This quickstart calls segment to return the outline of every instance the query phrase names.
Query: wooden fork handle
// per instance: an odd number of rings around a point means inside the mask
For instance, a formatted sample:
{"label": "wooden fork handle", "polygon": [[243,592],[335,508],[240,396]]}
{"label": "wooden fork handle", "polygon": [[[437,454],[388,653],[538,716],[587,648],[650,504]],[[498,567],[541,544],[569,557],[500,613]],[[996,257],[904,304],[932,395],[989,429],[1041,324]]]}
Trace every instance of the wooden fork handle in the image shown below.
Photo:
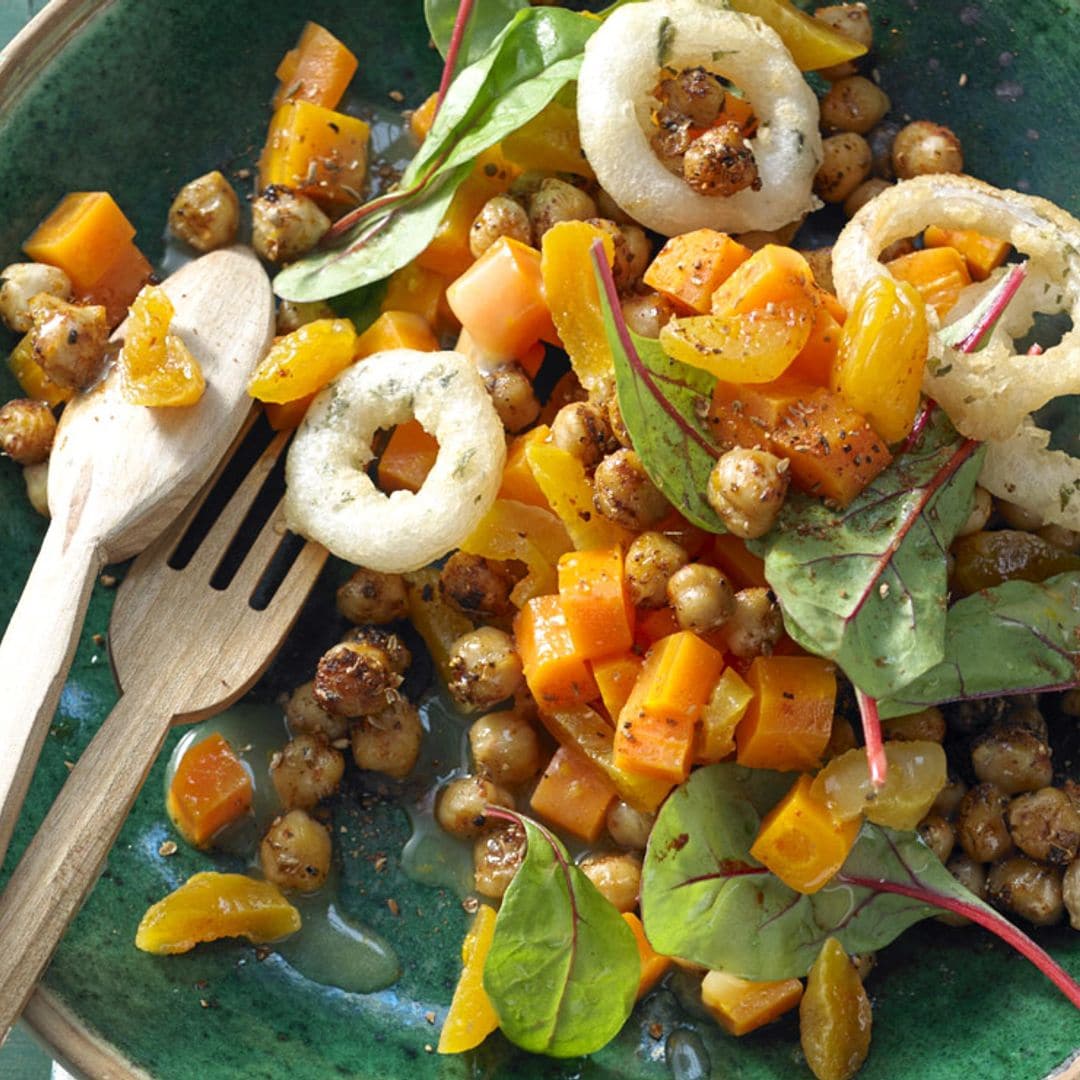
{"label": "wooden fork handle", "polygon": [[[97,878],[111,848],[166,738],[171,720],[148,695],[130,693],[121,697],[74,767],[0,897],[0,1045],[19,1016],[65,932]],[[131,937],[118,946],[133,949],[135,926],[131,926]]]}
{"label": "wooden fork handle", "polygon": [[102,565],[96,544],[77,533],[68,536],[61,522],[52,522],[0,646],[0,700],[3,711],[0,721],[0,865],[4,858],[77,645],[95,577]]}

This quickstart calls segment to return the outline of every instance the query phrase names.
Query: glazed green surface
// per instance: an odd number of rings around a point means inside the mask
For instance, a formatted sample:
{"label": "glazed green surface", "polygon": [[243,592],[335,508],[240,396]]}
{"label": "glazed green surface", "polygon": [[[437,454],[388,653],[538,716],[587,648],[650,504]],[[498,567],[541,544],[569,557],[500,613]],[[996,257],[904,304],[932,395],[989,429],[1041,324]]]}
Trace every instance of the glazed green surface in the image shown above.
{"label": "glazed green surface", "polygon": [[[134,930],[145,908],[210,860],[185,847],[166,859],[157,850],[172,835],[160,799],[166,750],[111,857],[106,871],[56,957],[46,981],[86,1022],[147,1071],[174,1080],[190,1078],[459,1077],[666,1077],[665,1040],[674,1027],[697,1025],[668,989],[651,996],[614,1044],[589,1060],[553,1061],[518,1057],[497,1035],[472,1057],[442,1058],[429,1054],[458,969],[458,953],[467,918],[454,894],[408,881],[398,859],[410,831],[405,811],[376,792],[355,792],[337,811],[343,890],[350,912],[393,943],[405,973],[393,989],[370,995],[347,994],[306,981],[273,954],[260,961],[251,947],[226,942],[173,958],[148,957],[132,948]],[[390,90],[402,90],[406,106],[417,105],[437,82],[438,68],[417,3],[283,3],[117,0],[83,32],[0,122],[0,260],[10,261],[36,221],[69,189],[109,188],[137,226],[139,243],[152,259],[161,257],[163,223],[170,196],[182,182],[212,167],[230,173],[252,164],[266,126],[273,69],[308,17],[327,25],[359,53],[356,98],[386,105]],[[972,174],[1039,193],[1080,212],[1080,177],[1074,165],[1080,114],[1075,92],[1080,16],[1073,3],[872,2],[880,47],[877,66],[899,116],[940,118],[960,133]],[[1034,969],[980,932],[926,925],[910,931],[885,953],[870,984],[875,1006],[873,1047],[863,1075],[867,1080],[972,1076],[993,1080],[1043,1076],[1080,1044],[1080,1018]],[[105,650],[91,638],[106,631],[113,592],[97,588],[69,681],[5,869],[6,875],[80,752],[116,698]],[[714,1076],[749,1080],[802,1074],[795,1019],[735,1041],[707,1023],[700,1027]],[[43,533],[43,523],[26,505],[18,469],[0,461],[1,625],[8,620]],[[255,693],[263,701],[301,680],[340,628],[329,615],[333,568],[270,675]],[[1080,976],[1080,938],[1061,927],[1039,938],[1076,976]],[[5,368],[0,383],[4,399],[15,390]]]}

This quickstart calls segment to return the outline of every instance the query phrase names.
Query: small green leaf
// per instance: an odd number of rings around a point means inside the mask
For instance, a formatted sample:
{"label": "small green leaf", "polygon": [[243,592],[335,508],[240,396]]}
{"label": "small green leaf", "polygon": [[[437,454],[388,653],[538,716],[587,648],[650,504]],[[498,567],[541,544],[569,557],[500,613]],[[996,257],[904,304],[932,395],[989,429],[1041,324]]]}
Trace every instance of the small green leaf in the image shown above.
{"label": "small green leaf", "polygon": [[[475,0],[466,28],[459,54],[459,64],[466,65],[473,62],[485,53],[515,14],[528,6],[527,0]],[[461,0],[424,0],[424,11],[426,23],[432,39],[440,55],[445,59]]]}
{"label": "small green leaf", "polygon": [[512,815],[524,826],[528,840],[525,858],[503,898],[484,972],[484,987],[498,1015],[503,1033],[514,1043],[527,1051],[561,1057],[584,1055],[598,1050],[619,1032],[633,1008],[640,975],[640,961],[634,934],[617,910],[572,862],[560,842],[546,829],[519,815]]}
{"label": "small green leaf", "polygon": [[[937,336],[944,344],[967,354],[979,351],[987,342],[994,328],[1003,316],[1006,309],[1026,278],[1027,262],[1013,266],[970,312],[939,330]],[[946,374],[952,369],[950,364],[930,373],[939,376]]]}

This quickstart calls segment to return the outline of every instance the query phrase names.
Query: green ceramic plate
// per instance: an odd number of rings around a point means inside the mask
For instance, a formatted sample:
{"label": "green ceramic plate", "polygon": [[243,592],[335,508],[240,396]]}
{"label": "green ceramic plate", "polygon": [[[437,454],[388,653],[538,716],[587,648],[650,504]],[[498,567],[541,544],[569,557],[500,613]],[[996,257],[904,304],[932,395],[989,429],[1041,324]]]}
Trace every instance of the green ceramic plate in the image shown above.
{"label": "green ceramic plate", "polygon": [[[428,1053],[453,985],[466,916],[453,894],[407,881],[398,867],[408,821],[392,803],[356,798],[341,815],[345,906],[394,944],[405,971],[394,988],[370,995],[350,994],[311,983],[274,955],[259,961],[253,948],[229,944],[161,960],[135,952],[131,938],[144,908],[208,861],[185,849],[168,859],[157,853],[170,831],[162,810],[162,761],[114,849],[104,875],[56,956],[31,1017],[86,1067],[104,1075],[111,1054],[168,1080],[219,1077],[536,1077],[666,1076],[675,1059],[679,1076],[702,1076],[703,1050],[716,1077],[758,1078],[802,1075],[793,1020],[736,1042],[685,1015],[667,990],[653,995],[613,1045],[591,1059],[560,1062],[520,1057],[496,1036],[475,1056],[444,1060]],[[434,87],[439,69],[416,0],[393,4],[364,0],[214,0],[79,0],[62,4],[0,95],[0,260],[11,261],[34,223],[69,189],[108,188],[131,215],[146,253],[160,258],[165,210],[180,183],[215,166],[231,173],[250,164],[265,128],[275,65],[308,17],[328,25],[360,54],[357,96],[388,107],[392,90],[414,106]],[[1038,193],[1080,212],[1076,73],[1080,59],[1080,11],[1073,0],[935,0],[872,0],[879,46],[877,66],[899,117],[935,117],[952,125],[962,139],[972,174]],[[981,933],[923,925],[885,952],[874,979],[875,1027],[866,1080],[966,1076],[1003,1080],[1045,1076],[1080,1046],[1080,1018],[1033,969]],[[99,587],[9,861],[19,854],[76,758],[116,698],[105,652],[91,637],[107,628],[112,593]],[[0,626],[11,614],[44,528],[25,503],[19,471],[0,461]],[[297,680],[312,657],[307,642],[334,640],[316,606],[257,695],[265,700]],[[1075,975],[1080,975],[1080,937],[1058,928],[1042,939]],[[5,399],[15,388],[4,369],[0,384]],[[86,1030],[101,1038],[97,1051],[84,1040]],[[386,869],[373,871],[376,855],[387,855]]]}

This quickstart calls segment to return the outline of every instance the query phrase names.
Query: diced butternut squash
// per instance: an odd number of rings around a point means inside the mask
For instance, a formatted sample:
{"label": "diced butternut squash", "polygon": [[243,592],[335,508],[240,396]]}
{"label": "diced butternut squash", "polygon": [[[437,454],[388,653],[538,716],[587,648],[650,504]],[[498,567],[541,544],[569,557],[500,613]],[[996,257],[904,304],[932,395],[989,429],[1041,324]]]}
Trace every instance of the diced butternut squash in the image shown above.
{"label": "diced butternut squash", "polygon": [[550,434],[550,428],[546,425],[540,424],[521,435],[514,437],[509,443],[502,481],[498,497],[546,509],[550,508],[547,499],[537,483],[527,457],[527,450],[530,445],[544,442]]}
{"label": "diced butternut squash", "polygon": [[130,243],[117,257],[99,280],[92,286],[78,293],[75,298],[77,303],[88,305],[100,305],[105,307],[108,325],[112,327],[118,326],[126,316],[137,295],[150,279],[152,272],[151,265],[134,243]]}
{"label": "diced butternut squash", "polygon": [[220,829],[247,814],[251,809],[253,794],[251,778],[229,744],[220,734],[215,732],[189,747],[178,763],[168,790],[166,802],[170,819],[187,841],[197,847],[205,847]]}
{"label": "diced butternut squash", "polygon": [[264,404],[264,411],[271,428],[276,431],[293,430],[302,422],[307,410],[316,394],[310,394],[289,402],[279,403],[269,402]]}
{"label": "diced butternut squash", "polygon": [[514,618],[515,639],[529,689],[541,710],[583,704],[599,697],[599,692],[585,659],[575,648],[558,595],[547,595],[531,599]]}
{"label": "diced butternut squash", "polygon": [[461,1053],[479,1046],[498,1026],[498,1017],[483,986],[483,971],[494,935],[497,913],[489,905],[481,905],[462,945],[462,969],[439,1039],[437,1049],[440,1054]]}
{"label": "diced butternut squash", "polygon": [[416,492],[420,490],[437,457],[439,446],[437,440],[424,429],[418,420],[412,419],[395,427],[380,457],[377,470],[378,484],[381,490],[386,493],[401,490]]}
{"label": "diced butternut squash", "polygon": [[523,171],[554,172],[571,173],[592,180],[595,174],[582,152],[576,109],[554,100],[533,118],[503,139],[501,146],[503,154]]}
{"label": "diced butternut squash", "polygon": [[693,758],[694,764],[707,764],[722,761],[736,751],[735,732],[753,697],[753,691],[734,668],[727,667],[717,681],[701,713],[700,725],[696,737]]}
{"label": "diced butternut squash", "polygon": [[558,586],[561,605],[575,649],[588,661],[629,651],[634,639],[634,609],[629,596],[624,570],[622,548],[614,548],[569,552],[560,557],[558,565]]}
{"label": "diced butternut squash", "polygon": [[437,333],[453,329],[458,324],[446,301],[446,292],[449,281],[447,277],[419,266],[413,261],[392,274],[388,280],[385,295],[381,305],[381,311],[401,310],[417,314]]}
{"label": "diced butternut squash", "polygon": [[540,265],[540,252],[509,237],[502,237],[447,288],[447,300],[452,311],[482,350],[497,356],[518,356],[540,339],[557,344],[558,340],[544,294]]}
{"label": "diced butternut squash", "polygon": [[273,116],[260,160],[260,187],[265,188],[274,185],[286,186],[312,198],[333,215],[360,203],[365,185],[370,127],[364,120],[303,100],[291,100],[280,106]]}
{"label": "diced butternut squash", "polygon": [[711,311],[712,294],[735,270],[751,256],[751,251],[726,234],[704,228],[670,238],[654,258],[643,277],[644,283],[670,300],[680,314],[705,314]]}
{"label": "diced butternut squash", "polygon": [[746,680],[754,695],[736,732],[737,762],[748,767],[792,771],[816,768],[828,742],[835,706],[837,682],[833,665],[819,657],[781,656],[758,656],[750,665]]}
{"label": "diced butternut squash", "polygon": [[701,989],[702,1003],[714,1019],[731,1035],[740,1036],[770,1023],[799,1004],[803,991],[802,982],[796,978],[774,981],[749,981],[723,971],[710,971],[703,980]]}
{"label": "diced butternut squash", "polygon": [[450,606],[443,598],[439,588],[439,571],[428,567],[405,575],[410,621],[422,638],[445,684],[450,681],[449,658],[452,645],[462,635],[474,629],[472,621],[457,609]]}
{"label": "diced butternut squash", "polygon": [[307,397],[319,391],[354,362],[357,336],[351,320],[327,318],[312,321],[277,339],[257,367],[248,384],[248,393],[257,400],[284,403]]}
{"label": "diced butternut squash", "polygon": [[648,655],[639,678],[617,721],[614,749],[616,764],[623,768],[679,783],[688,776],[697,723],[724,665],[723,656],[691,631],[680,631],[661,640]]}
{"label": "diced butternut squash", "polygon": [[309,21],[302,32],[296,47],[285,54],[276,72],[279,84],[272,103],[274,110],[291,100],[303,100],[332,110],[338,105],[358,66],[356,56],[332,34],[320,25]]}
{"label": "diced butternut squash", "polygon": [[1007,241],[972,230],[958,229],[946,229],[936,226],[930,226],[924,231],[923,240],[926,248],[953,247],[964,257],[969,274],[974,281],[985,281],[992,270],[1003,264],[1008,256],[1011,246]]}
{"label": "diced butternut squash", "polygon": [[589,843],[595,842],[604,828],[607,809],[617,796],[614,786],[599,768],[575,750],[560,746],[544,771],[530,799],[530,805],[533,812],[554,826]]}
{"label": "diced butternut squash", "polygon": [[892,276],[913,286],[918,292],[926,306],[933,308],[940,319],[944,318],[956,303],[962,290],[971,284],[971,277],[964,258],[954,247],[942,246],[921,249],[891,260],[887,265]]}
{"label": "diced butternut squash", "polygon": [[402,348],[420,351],[437,351],[439,343],[426,320],[412,311],[385,309],[364,332],[355,340],[354,357],[360,359],[386,350]]}
{"label": "diced butternut squash", "polygon": [[680,627],[674,611],[669,605],[659,608],[648,608],[639,610],[636,621],[636,643],[646,651],[659,641],[679,631]]}
{"label": "diced butternut squash", "polygon": [[804,256],[794,249],[775,244],[767,244],[756,251],[733,271],[712,295],[711,313],[721,315],[744,315],[754,312],[783,309],[811,317],[817,302],[812,271]]}
{"label": "diced butternut squash", "polygon": [[421,142],[425,139],[431,127],[435,117],[439,95],[437,90],[429,95],[421,105],[409,114],[409,128],[416,139]]}
{"label": "diced butternut squash", "polygon": [[601,699],[609,717],[616,719],[627,702],[643,666],[643,659],[635,651],[619,655],[611,656],[592,662],[592,672],[600,692]]}
{"label": "diced butternut squash", "polygon": [[658,953],[653,949],[646,936],[640,918],[633,912],[624,912],[623,917],[633,932],[638,948],[641,970],[637,995],[639,1000],[653,988],[672,966],[672,959]]}
{"label": "diced butternut squash", "polygon": [[745,540],[729,533],[718,535],[712,538],[712,547],[711,560],[729,578],[736,589],[769,587],[764,572],[764,561],[748,549]]}
{"label": "diced butternut squash", "polygon": [[8,366],[26,397],[45,402],[53,408],[73,397],[75,392],[72,388],[62,387],[52,381],[34,358],[32,339],[31,335],[25,335],[17,344],[8,357]]}
{"label": "diced butternut squash", "polygon": [[816,310],[813,324],[807,341],[786,370],[787,375],[803,379],[818,385],[827,386],[830,380],[843,327],[826,304],[822,303]]}
{"label": "diced butternut squash", "polygon": [[800,70],[809,71],[833,66],[863,55],[867,52],[866,46],[799,9],[789,0],[732,0],[731,7],[737,11],[758,16],[778,34]]}
{"label": "diced butternut squash", "polygon": [[821,889],[841,868],[857,838],[861,825],[860,819],[838,824],[832,817],[826,805],[815,798],[811,790],[812,778],[803,773],[784,797],[763,819],[757,836],[750,850],[750,855],[759,861],[789,887],[801,893],[812,894]]}

